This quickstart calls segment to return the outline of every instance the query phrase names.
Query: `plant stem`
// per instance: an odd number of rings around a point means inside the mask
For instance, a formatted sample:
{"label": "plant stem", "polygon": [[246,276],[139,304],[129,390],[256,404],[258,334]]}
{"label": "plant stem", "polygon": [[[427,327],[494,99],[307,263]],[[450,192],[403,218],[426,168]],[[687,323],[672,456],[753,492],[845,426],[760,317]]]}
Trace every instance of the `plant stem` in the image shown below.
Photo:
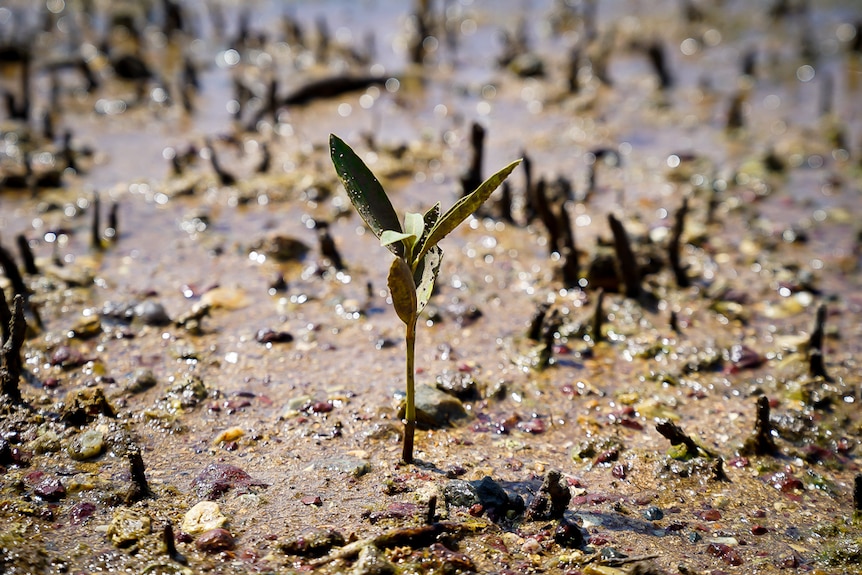
{"label": "plant stem", "polygon": [[402,459],[404,462],[409,464],[413,462],[413,450],[416,421],[415,396],[415,372],[414,367],[415,351],[416,329],[417,318],[414,314],[412,321],[406,324],[406,331],[405,335],[406,343],[406,396],[405,417],[404,422],[405,426]]}

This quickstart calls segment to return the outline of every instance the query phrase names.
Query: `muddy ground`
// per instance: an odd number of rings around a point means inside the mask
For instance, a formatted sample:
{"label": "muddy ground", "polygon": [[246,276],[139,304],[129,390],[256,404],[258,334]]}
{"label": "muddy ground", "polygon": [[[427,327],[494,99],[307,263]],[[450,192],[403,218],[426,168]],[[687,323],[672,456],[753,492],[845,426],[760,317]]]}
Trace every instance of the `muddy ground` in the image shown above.
{"label": "muddy ground", "polygon": [[[328,573],[852,573],[862,559],[860,450],[860,243],[862,12],[854,1],[432,2],[424,19],[416,6],[392,0],[306,3],[178,2],[156,3],[52,2],[0,5],[2,87],[12,96],[0,129],[0,244],[8,253],[0,280],[10,310],[19,291],[27,329],[20,352],[11,329],[0,367],[6,385],[0,415],[0,573],[281,573],[313,570]],[[433,420],[416,434],[416,464],[400,463],[404,374],[403,326],[386,299],[390,257],[353,211],[328,157],[330,132],[348,141],[379,177],[399,212],[455,203],[463,187],[519,157],[527,158],[502,191],[442,245],[445,255],[437,288],[417,333],[417,380]],[[613,241],[608,214],[621,221],[635,256],[637,281],[624,274],[624,248]],[[472,172],[474,123],[485,130],[482,166]],[[19,234],[35,256],[27,271]]]}

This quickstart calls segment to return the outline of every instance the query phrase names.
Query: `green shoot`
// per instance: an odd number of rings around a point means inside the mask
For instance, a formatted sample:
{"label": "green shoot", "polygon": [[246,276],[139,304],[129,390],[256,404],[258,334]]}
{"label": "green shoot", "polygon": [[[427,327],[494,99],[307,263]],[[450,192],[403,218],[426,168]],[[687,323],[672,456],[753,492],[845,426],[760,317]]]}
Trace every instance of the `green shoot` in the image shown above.
{"label": "green shoot", "polygon": [[350,147],[335,135],[330,135],[331,160],[354,207],[384,247],[390,250],[395,257],[390,267],[388,285],[396,313],[406,327],[406,378],[405,429],[402,454],[403,462],[412,463],[416,416],[414,386],[415,382],[415,346],[417,321],[429,300],[440,268],[443,253],[437,244],[483,204],[522,160],[517,160],[491,176],[475,190],[462,198],[442,215],[439,202],[423,214],[406,212],[402,225],[388,197],[376,177]]}

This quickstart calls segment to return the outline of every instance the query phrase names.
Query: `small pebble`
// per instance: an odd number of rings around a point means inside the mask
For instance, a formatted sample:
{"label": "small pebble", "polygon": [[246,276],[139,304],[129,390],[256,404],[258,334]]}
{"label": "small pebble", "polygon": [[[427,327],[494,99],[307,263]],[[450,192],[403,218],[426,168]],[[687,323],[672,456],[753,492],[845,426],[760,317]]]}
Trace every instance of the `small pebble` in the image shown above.
{"label": "small pebble", "polygon": [[225,430],[218,434],[214,441],[214,444],[226,443],[235,441],[244,435],[244,430],[239,427],[232,427]]}
{"label": "small pebble", "polygon": [[121,548],[130,547],[140,539],[151,532],[151,517],[140,512],[125,508],[120,508],[115,512],[109,525],[106,534],[114,545]]}
{"label": "small pebble", "polygon": [[227,523],[227,518],[222,514],[218,504],[211,501],[201,501],[187,511],[182,522],[181,527],[182,531],[194,535],[221,528]]}
{"label": "small pebble", "polygon": [[648,520],[653,521],[661,520],[664,516],[663,512],[660,508],[655,506],[651,506],[646,509],[643,513],[644,517]]}
{"label": "small pebble", "polygon": [[230,532],[222,528],[217,528],[205,532],[199,536],[195,542],[195,546],[199,551],[207,553],[216,553],[233,549],[235,546],[235,541]]}
{"label": "small pebble", "polygon": [[101,454],[105,446],[104,437],[102,433],[96,430],[88,430],[72,438],[67,447],[67,452],[71,458],[77,461],[83,461],[97,456]]}
{"label": "small pebble", "polygon": [[133,394],[140,393],[156,386],[157,382],[156,378],[152,371],[148,369],[139,369],[131,376],[125,390]]}
{"label": "small pebble", "polygon": [[768,529],[765,527],[761,525],[755,525],[751,527],[751,533],[754,535],[763,535],[767,533]]}
{"label": "small pebble", "polygon": [[532,538],[527,538],[524,542],[521,547],[521,551],[526,554],[533,554],[537,553],[541,551],[541,545],[536,539]]}
{"label": "small pebble", "polygon": [[262,344],[285,343],[292,342],[294,338],[293,335],[285,331],[278,331],[270,329],[261,329],[256,334],[256,341]]}
{"label": "small pebble", "polygon": [[138,319],[146,325],[155,326],[165,326],[171,324],[172,322],[163,305],[157,302],[147,300],[136,305],[133,310],[134,317]]}

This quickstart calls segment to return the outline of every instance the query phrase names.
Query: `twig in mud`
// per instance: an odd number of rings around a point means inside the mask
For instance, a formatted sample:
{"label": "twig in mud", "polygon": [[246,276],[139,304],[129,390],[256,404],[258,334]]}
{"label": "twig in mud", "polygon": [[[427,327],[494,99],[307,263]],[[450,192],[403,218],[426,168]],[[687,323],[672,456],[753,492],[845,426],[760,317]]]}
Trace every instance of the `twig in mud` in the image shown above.
{"label": "twig in mud", "polygon": [[462,196],[466,196],[481,185],[483,181],[482,175],[484,146],[486,131],[479,123],[474,122],[471,127],[470,143],[471,147],[470,163],[465,173],[461,176],[462,192]]}
{"label": "twig in mud", "polygon": [[527,338],[537,342],[541,339],[542,331],[542,327],[547,313],[550,307],[550,304],[544,302],[539,304],[536,312],[533,316],[530,322],[530,325],[527,332]]}
{"label": "twig in mud", "polygon": [[677,334],[681,333],[681,330],[679,324],[677,311],[673,310],[670,312],[669,323],[670,329]]}
{"label": "twig in mud", "polygon": [[743,110],[747,95],[744,91],[738,91],[732,98],[729,107],[726,124],[726,130],[737,130],[745,127],[745,122]]}
{"label": "twig in mud", "polygon": [[592,321],[591,336],[594,343],[597,343],[604,340],[604,336],[602,332],[602,327],[606,317],[603,310],[604,290],[600,288],[597,294],[596,303]]}
{"label": "twig in mud", "polygon": [[521,155],[523,159],[522,164],[524,172],[525,187],[524,190],[524,224],[528,225],[537,217],[537,210],[534,201],[534,196],[532,176],[532,161],[524,150]]}
{"label": "twig in mud", "polygon": [[91,249],[98,250],[102,250],[104,247],[101,236],[100,209],[101,204],[98,192],[94,192],[93,199],[91,203],[92,216],[91,223]]}
{"label": "twig in mud", "polygon": [[166,523],[163,530],[163,541],[168,557],[172,560],[185,566],[188,562],[187,558],[176,549],[173,527],[171,523]]}
{"label": "twig in mud", "polygon": [[714,455],[703,447],[699,445],[676,424],[668,420],[662,420],[655,425],[656,430],[674,446],[681,444],[685,446],[689,454],[696,456],[702,453],[709,457],[714,457]]}
{"label": "twig in mud", "polygon": [[770,420],[770,405],[767,396],[761,396],[757,398],[756,411],[756,417],[754,433],[751,437],[746,440],[742,450],[745,453],[751,453],[757,455],[770,455],[777,452],[777,447],[774,440],[772,432],[772,426]]}
{"label": "twig in mud", "polygon": [[825,369],[823,354],[823,348],[824,328],[827,308],[825,304],[822,304],[817,308],[815,325],[808,342],[808,350],[809,374],[815,377],[821,377],[827,380],[830,379]]}
{"label": "twig in mud", "polygon": [[265,142],[261,142],[261,159],[258,165],[255,170],[259,174],[264,174],[270,170],[271,164],[271,154],[268,146]]}
{"label": "twig in mud", "polygon": [[854,479],[853,499],[854,505],[854,511],[858,514],[862,513],[862,474],[857,474]]}
{"label": "twig in mud", "polygon": [[328,231],[329,224],[325,222],[316,222],[315,225],[317,232],[321,253],[324,258],[328,259],[331,265],[338,271],[344,271],[346,267],[332,237]]}
{"label": "twig in mud", "polygon": [[372,545],[380,549],[399,547],[421,548],[430,545],[436,541],[439,535],[446,533],[458,533],[469,529],[459,524],[448,522],[438,522],[417,527],[397,528],[372,537],[353,542],[334,550],[328,555],[311,562],[309,565],[314,568],[322,566],[337,560],[348,560],[356,557],[364,547]]}
{"label": "twig in mud", "polygon": [[236,184],[237,178],[231,173],[223,169],[218,159],[215,149],[210,141],[205,142],[209,152],[209,158],[213,169],[216,173],[220,186],[232,186]]}
{"label": "twig in mud", "polygon": [[24,298],[21,294],[16,295],[13,301],[13,308],[10,313],[5,297],[0,289],[0,319],[10,318],[8,322],[8,328],[4,328],[4,339],[0,348],[0,394],[8,398],[15,403],[20,403],[22,398],[19,386],[19,382],[22,372],[22,364],[21,351],[26,333],[26,321],[24,315]]}
{"label": "twig in mud", "polygon": [[646,555],[626,557],[599,558],[596,564],[609,567],[619,567],[628,564],[650,560],[658,558],[661,555],[656,554]]}
{"label": "twig in mud", "polygon": [[428,506],[425,520],[426,524],[430,525],[434,523],[436,519],[436,514],[437,496],[432,494],[428,501]]}
{"label": "twig in mud", "polygon": [[512,204],[513,198],[510,184],[508,182],[504,182],[501,187],[501,192],[499,200],[497,203],[498,212],[498,216],[500,220],[510,224],[514,224],[514,220],[512,210]]}
{"label": "twig in mud", "polygon": [[140,448],[135,444],[132,448],[130,448],[127,455],[130,466],[130,473],[132,482],[136,488],[136,492],[132,497],[133,500],[138,500],[146,497],[152,494],[146,478],[145,469],[145,465],[142,457]]}
{"label": "twig in mud", "polygon": [[659,41],[655,41],[646,46],[646,54],[650,62],[658,80],[660,88],[664,90],[671,88],[674,82],[668,70],[666,57],[664,47]]}
{"label": "twig in mud", "polygon": [[581,61],[582,57],[581,50],[577,45],[569,51],[567,66],[567,80],[568,90],[570,94],[576,94],[580,92],[580,83],[579,74],[581,66]]}
{"label": "twig in mud", "polygon": [[641,296],[642,292],[640,275],[633,251],[627,234],[621,222],[612,214],[608,214],[608,220],[613,234],[615,251],[620,270],[625,288],[625,296],[636,300]]}
{"label": "twig in mud", "polygon": [[30,293],[25,284],[18,268],[11,254],[0,244],[0,267],[2,267],[12,287],[13,293],[25,296]]}
{"label": "twig in mud", "polygon": [[112,242],[116,242],[119,236],[118,231],[118,214],[119,204],[115,200],[111,205],[108,217],[108,223],[105,232],[105,238]]}
{"label": "twig in mud", "polygon": [[553,212],[546,192],[547,186],[544,178],[540,178],[534,187],[532,196],[533,198],[532,205],[535,209],[538,217],[546,229],[548,234],[548,248],[550,254],[559,253],[561,238],[558,219]]}
{"label": "twig in mud", "polygon": [[560,248],[560,254],[563,261],[562,269],[563,283],[567,288],[579,286],[580,272],[578,257],[578,253],[573,228],[566,205],[567,201],[559,205],[558,217],[557,217],[562,237],[562,245]]}
{"label": "twig in mud", "polygon": [[313,81],[299,88],[281,101],[281,106],[288,106],[305,105],[317,99],[332,98],[346,93],[365,89],[373,85],[384,84],[390,76],[364,76],[360,77],[346,76],[337,76]]}
{"label": "twig in mud", "polygon": [[32,275],[37,275],[39,272],[36,266],[34,256],[29,244],[29,242],[24,234],[19,234],[16,238],[16,240],[21,258],[24,264],[24,269],[27,274]]}
{"label": "twig in mud", "polygon": [[684,197],[682,204],[676,214],[668,247],[668,255],[670,264],[678,287],[683,288],[690,287],[691,283],[686,272],[686,268],[682,265],[680,257],[681,243],[681,239],[684,228],[685,218],[688,212],[688,197]]}

